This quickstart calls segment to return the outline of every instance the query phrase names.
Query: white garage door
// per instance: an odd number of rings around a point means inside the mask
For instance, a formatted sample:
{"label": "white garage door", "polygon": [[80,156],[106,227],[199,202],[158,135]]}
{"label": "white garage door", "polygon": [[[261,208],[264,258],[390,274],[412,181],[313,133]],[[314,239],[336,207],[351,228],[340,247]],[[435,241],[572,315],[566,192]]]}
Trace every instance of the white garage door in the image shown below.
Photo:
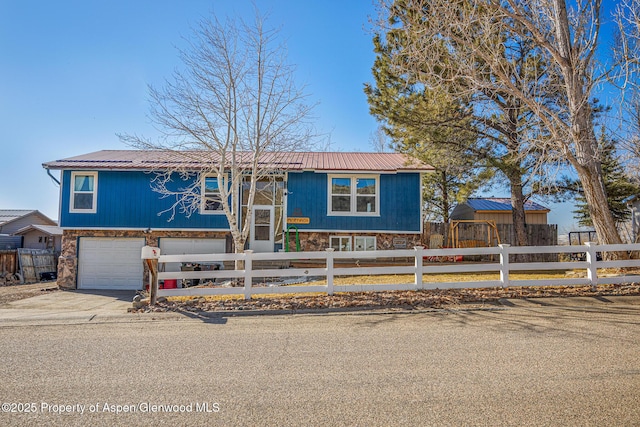
{"label": "white garage door", "polygon": [[143,281],[143,264],[141,258],[141,250],[145,243],[144,238],[86,238],[80,238],[78,254],[78,289],[99,289],[132,290],[142,289]]}
{"label": "white garage door", "polygon": [[[163,255],[201,254],[221,253],[225,253],[226,249],[226,243],[225,239],[184,238],[161,238],[159,243],[162,256]],[[166,263],[163,271],[172,272],[180,271],[180,263]]]}

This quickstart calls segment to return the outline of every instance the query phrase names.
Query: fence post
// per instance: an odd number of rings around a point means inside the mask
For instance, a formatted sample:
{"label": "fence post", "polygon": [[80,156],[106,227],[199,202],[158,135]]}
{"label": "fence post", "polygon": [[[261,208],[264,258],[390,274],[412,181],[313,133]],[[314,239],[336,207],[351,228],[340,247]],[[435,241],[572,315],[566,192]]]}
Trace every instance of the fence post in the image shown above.
{"label": "fence post", "polygon": [[414,284],[416,285],[416,289],[424,289],[423,280],[423,252],[424,246],[414,246],[414,254],[415,260],[414,264],[415,268],[414,277]]}
{"label": "fence post", "polygon": [[253,250],[245,250],[244,253],[244,296],[245,300],[251,299],[252,285],[252,280],[253,276],[252,271],[252,258]]}
{"label": "fence post", "polygon": [[597,266],[597,257],[596,242],[585,242],[585,246],[587,247],[586,254],[586,262],[588,263],[587,272],[587,277],[590,282],[593,291],[595,291],[598,283]]}
{"label": "fence post", "polygon": [[512,245],[506,244],[501,244],[497,246],[499,246],[500,250],[500,280],[502,288],[509,287],[509,268],[510,270],[509,261],[509,247]]}
{"label": "fence post", "polygon": [[326,248],[326,271],[327,293],[330,297],[334,292],[334,272],[333,274],[334,266],[334,248]]}

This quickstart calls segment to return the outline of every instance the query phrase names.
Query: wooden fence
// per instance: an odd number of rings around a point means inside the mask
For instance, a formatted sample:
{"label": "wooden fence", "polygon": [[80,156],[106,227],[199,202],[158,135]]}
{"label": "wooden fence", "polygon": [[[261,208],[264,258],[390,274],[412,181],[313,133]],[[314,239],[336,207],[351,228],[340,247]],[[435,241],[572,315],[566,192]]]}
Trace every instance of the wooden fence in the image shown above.
{"label": "wooden fence", "polygon": [[[602,276],[602,269],[640,268],[640,259],[616,261],[599,260],[601,252],[625,252],[640,251],[640,244],[612,245],[598,245],[588,243],[580,246],[513,247],[505,244],[497,247],[453,249],[426,249],[419,247],[409,250],[399,250],[360,252],[334,252],[331,248],[323,252],[256,253],[249,250],[239,254],[161,255],[158,263],[218,263],[241,261],[244,265],[244,269],[207,271],[161,272],[157,275],[158,280],[212,280],[213,286],[166,289],[160,289],[157,296],[202,295],[242,295],[249,300],[253,295],[285,293],[323,293],[331,295],[337,292],[348,292],[493,287],[571,285],[590,285],[640,282],[640,276],[623,272],[615,276]],[[340,276],[372,276],[376,275],[410,275],[413,279],[410,283],[398,284],[378,284],[334,285],[334,278]],[[521,280],[512,280],[509,274],[515,271],[541,271],[583,270],[583,277]],[[522,262],[521,254],[569,254],[577,252],[584,254],[584,261]],[[496,278],[488,280],[440,282],[432,280],[433,275],[444,273],[462,274],[493,272]],[[299,279],[324,277],[325,284],[305,285],[270,286],[259,278]],[[482,263],[429,263],[424,260],[436,258],[448,260],[477,255],[494,257],[494,261]],[[295,268],[272,268],[266,262],[289,262]],[[390,264],[385,261],[410,257],[414,262],[403,265]],[[231,279],[243,286],[220,286],[214,284],[225,279]],[[261,263],[264,268],[253,268]]]}
{"label": "wooden fence", "polygon": [[0,274],[4,275],[5,274],[16,274],[18,265],[17,262],[17,250],[0,250]]}
{"label": "wooden fence", "polygon": [[25,283],[32,283],[44,280],[54,280],[57,273],[57,261],[55,253],[51,250],[35,249],[26,249],[22,248],[17,250],[19,259],[20,271],[22,278]]}
{"label": "wooden fence", "polygon": [[[442,236],[442,248],[496,246],[498,241],[489,241],[488,236],[487,224],[481,223],[470,223],[460,222],[456,228],[458,246],[452,243],[449,223],[430,222],[425,224],[423,238],[424,245],[428,247],[433,235]],[[557,224],[530,224],[526,226],[527,240],[527,246],[554,246],[558,244]],[[513,224],[496,224],[499,243],[512,245],[516,244],[515,232]],[[554,262],[558,260],[558,255],[554,253],[531,253],[522,256],[523,261],[536,262]]]}

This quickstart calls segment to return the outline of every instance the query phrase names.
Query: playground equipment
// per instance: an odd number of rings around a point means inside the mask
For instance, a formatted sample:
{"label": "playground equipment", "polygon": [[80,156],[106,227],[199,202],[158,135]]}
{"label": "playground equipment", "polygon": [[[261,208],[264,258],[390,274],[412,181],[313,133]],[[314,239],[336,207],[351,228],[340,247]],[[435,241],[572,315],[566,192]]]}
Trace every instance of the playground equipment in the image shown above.
{"label": "playground equipment", "polygon": [[[496,224],[494,220],[452,220],[449,224],[448,243],[447,247],[454,248],[489,247],[501,244],[500,238]],[[469,238],[460,239],[460,230],[459,225],[464,223],[467,224],[477,224],[482,226],[486,226],[486,239],[467,239]]]}

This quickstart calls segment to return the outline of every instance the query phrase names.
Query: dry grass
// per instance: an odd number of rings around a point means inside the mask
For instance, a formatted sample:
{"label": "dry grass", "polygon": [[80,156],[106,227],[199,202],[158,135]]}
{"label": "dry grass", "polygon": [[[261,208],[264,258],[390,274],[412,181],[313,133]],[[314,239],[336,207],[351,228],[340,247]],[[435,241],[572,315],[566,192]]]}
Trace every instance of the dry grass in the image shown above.
{"label": "dry grass", "polygon": [[[368,275],[366,276],[347,276],[334,278],[334,285],[391,284],[399,284],[414,283],[414,275]],[[492,281],[499,280],[500,277],[498,272],[493,272],[489,273],[470,273],[466,274],[456,273],[427,274],[423,275],[423,283],[429,283],[471,282],[476,281]],[[566,277],[564,272],[541,272],[537,273],[511,273],[509,277],[513,280],[533,280],[558,279]],[[326,279],[304,283],[306,285],[326,285]]]}

